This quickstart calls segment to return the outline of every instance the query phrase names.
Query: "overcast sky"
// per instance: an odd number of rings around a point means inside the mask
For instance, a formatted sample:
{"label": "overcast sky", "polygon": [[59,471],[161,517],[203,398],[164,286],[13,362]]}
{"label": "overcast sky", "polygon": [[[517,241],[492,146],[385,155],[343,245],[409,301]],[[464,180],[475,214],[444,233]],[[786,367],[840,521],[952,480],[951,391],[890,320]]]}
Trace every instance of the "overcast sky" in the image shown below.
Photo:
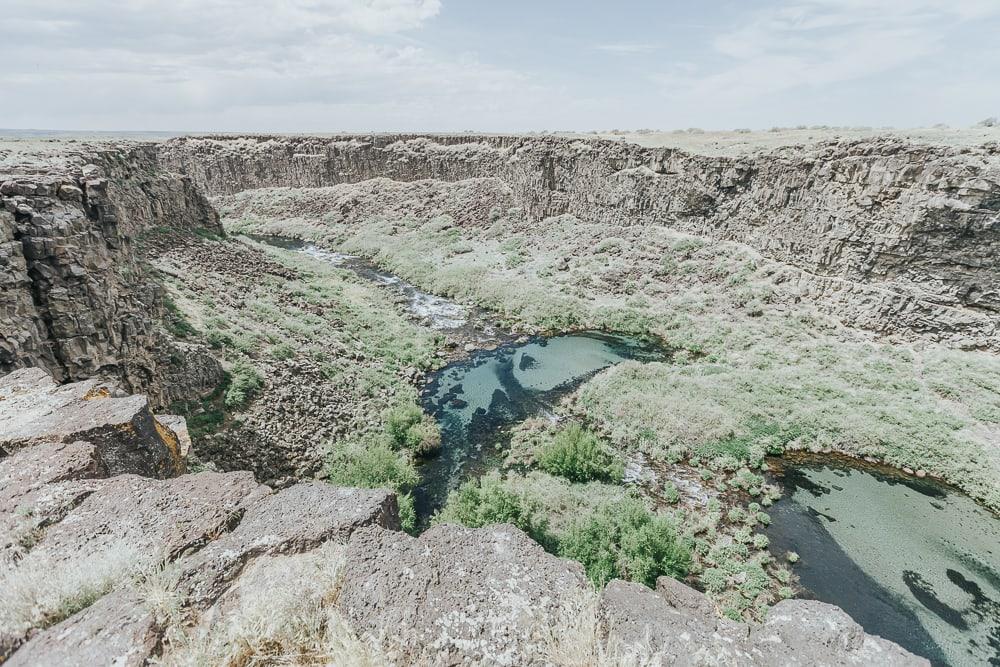
{"label": "overcast sky", "polygon": [[1000,112],[1000,0],[799,0],[795,1],[577,0],[3,0],[0,59],[0,127],[87,130],[258,131],[471,130],[496,131],[633,128],[763,128],[801,124],[923,126],[941,123],[964,127]]}

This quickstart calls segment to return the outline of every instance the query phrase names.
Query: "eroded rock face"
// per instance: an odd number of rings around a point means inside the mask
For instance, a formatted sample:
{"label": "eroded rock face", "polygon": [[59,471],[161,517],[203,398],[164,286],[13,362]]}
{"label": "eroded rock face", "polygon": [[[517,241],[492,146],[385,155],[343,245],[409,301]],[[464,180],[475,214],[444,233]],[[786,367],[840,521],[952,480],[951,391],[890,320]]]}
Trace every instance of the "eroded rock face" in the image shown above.
{"label": "eroded rock face", "polygon": [[184,471],[184,459],[179,439],[174,432],[156,420],[150,411],[147,398],[141,395],[122,396],[114,386],[98,380],[89,380],[60,386],[42,369],[30,368],[13,372],[0,379],[0,455],[13,452],[39,443],[84,441],[94,445],[102,467],[110,474],[134,473],[159,478],[172,476]]}
{"label": "eroded rock face", "polygon": [[445,525],[433,527],[418,538],[380,529],[364,529],[354,534],[348,546],[339,608],[358,631],[379,639],[390,654],[398,654],[405,664],[485,664],[508,665],[539,664],[545,660],[544,630],[559,616],[571,613],[582,604],[588,585],[580,565],[548,554],[522,532],[508,525],[477,529]]}
{"label": "eroded rock face", "polygon": [[135,242],[143,235],[164,229],[221,231],[217,214],[189,179],[161,170],[151,146],[91,146],[70,144],[58,159],[25,157],[0,163],[0,373],[24,367],[42,367],[61,381],[86,379],[97,376],[112,378],[127,389],[147,393],[156,405],[166,405],[190,390],[201,391],[216,386],[222,375],[217,363],[207,385],[194,384],[205,373],[192,373],[187,381],[166,383],[161,378],[186,355],[171,351],[172,341],[156,324],[163,315],[163,290],[145,267]]}
{"label": "eroded rock face", "polygon": [[996,260],[1000,244],[1000,148],[955,149],[911,144],[895,139],[877,139],[792,148],[736,158],[691,155],[675,149],[647,148],[620,142],[543,137],[378,135],[367,137],[233,137],[183,138],[164,143],[159,154],[166,165],[189,175],[210,194],[228,194],[264,186],[317,187],[385,178],[399,181],[493,179],[501,184],[492,203],[516,205],[541,225],[546,217],[570,214],[583,221],[615,226],[660,224],[687,233],[746,244],[767,257],[800,270],[799,283],[806,295],[850,325],[886,334],[917,336],[965,348],[1000,350],[1000,276]]}

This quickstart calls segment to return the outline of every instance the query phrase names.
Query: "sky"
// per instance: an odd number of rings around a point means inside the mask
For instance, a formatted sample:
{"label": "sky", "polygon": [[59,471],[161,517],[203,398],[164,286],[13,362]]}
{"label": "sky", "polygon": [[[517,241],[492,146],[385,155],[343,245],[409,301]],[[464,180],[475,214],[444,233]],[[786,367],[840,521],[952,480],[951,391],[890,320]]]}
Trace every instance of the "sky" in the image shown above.
{"label": "sky", "polygon": [[489,131],[653,129],[725,129],[807,125],[920,127],[942,123],[963,128],[1000,112],[1000,0],[719,0],[2,0],[3,33],[0,39],[0,127],[103,131]]}

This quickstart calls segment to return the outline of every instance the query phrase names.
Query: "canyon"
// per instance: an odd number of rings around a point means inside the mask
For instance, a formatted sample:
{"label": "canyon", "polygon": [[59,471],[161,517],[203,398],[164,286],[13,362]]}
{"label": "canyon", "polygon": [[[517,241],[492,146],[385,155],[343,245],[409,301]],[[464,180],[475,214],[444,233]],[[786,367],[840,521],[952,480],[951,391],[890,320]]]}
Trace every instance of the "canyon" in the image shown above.
{"label": "canyon", "polygon": [[[239,663],[240,656],[365,664],[926,664],[903,648],[867,633],[838,608],[811,600],[782,599],[786,567],[757,544],[732,572],[718,555],[752,534],[731,512],[767,498],[764,456],[801,450],[848,455],[952,483],[994,513],[1000,499],[1000,143],[953,147],[887,137],[826,142],[725,156],[584,137],[454,135],[216,136],[148,142],[0,141],[0,381],[0,507],[7,616],[0,625],[0,655],[13,665],[87,661],[131,664]],[[399,296],[323,257],[326,251],[359,255],[434,295],[446,296],[468,312],[489,313],[508,340],[591,328],[654,338],[668,358],[592,370],[552,408],[554,424],[581,422],[631,467],[682,472],[677,531],[691,538],[694,566],[683,583],[664,575],[644,584],[617,576],[594,587],[591,570],[536,543],[520,526],[439,522],[415,536],[411,469],[442,444],[431,419],[419,411],[422,387],[447,362],[504,342],[413,314]],[[552,424],[530,421],[514,428],[510,451],[529,455],[505,467],[500,487],[547,507],[547,530],[560,539],[567,514],[596,512],[574,485],[541,480],[531,443],[551,439]],[[315,244],[314,257],[257,242],[246,233]],[[383,458],[364,489],[344,472],[366,466],[373,451]],[[602,498],[629,495],[618,481],[586,488]],[[44,572],[64,572],[47,588],[38,583]],[[747,591],[757,571],[769,584]],[[712,527],[688,525],[714,514]],[[713,589],[709,572],[726,580]]]}

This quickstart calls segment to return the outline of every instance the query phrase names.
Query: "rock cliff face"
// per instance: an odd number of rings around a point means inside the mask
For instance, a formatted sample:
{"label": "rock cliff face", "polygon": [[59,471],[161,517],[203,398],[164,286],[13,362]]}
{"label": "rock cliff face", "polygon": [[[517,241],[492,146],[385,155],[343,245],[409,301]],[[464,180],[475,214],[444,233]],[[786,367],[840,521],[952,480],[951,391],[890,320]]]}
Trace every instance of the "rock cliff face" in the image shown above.
{"label": "rock cliff face", "polygon": [[[656,591],[617,580],[595,595],[578,564],[551,556],[518,529],[505,525],[476,529],[442,525],[414,538],[400,532],[396,497],[387,491],[341,488],[317,482],[295,484],[278,492],[255,482],[249,473],[200,473],[160,479],[165,471],[154,461],[120,475],[116,461],[153,451],[173,451],[162,428],[132,431],[120,428],[125,412],[155,420],[145,409],[145,397],[105,396],[106,385],[88,382],[64,386],[55,393],[76,397],[46,411],[53,425],[29,434],[18,421],[0,420],[0,443],[19,443],[15,452],[0,461],[0,538],[5,558],[0,569],[0,659],[11,665],[70,664],[244,664],[297,656],[326,664],[427,664],[615,664],[636,655],[652,664],[770,665],[775,664],[927,664],[889,642],[867,635],[840,610],[817,602],[789,601],[777,605],[762,626],[717,620],[712,604],[703,595],[676,581],[661,578]],[[0,379],[0,399],[53,396],[51,380],[32,369]],[[87,411],[89,430],[79,431],[73,423]]]}
{"label": "rock cliff face", "polygon": [[1000,146],[956,149],[913,145],[891,139],[835,143],[735,158],[710,157],[607,141],[499,136],[381,136],[361,138],[253,137],[185,138],[169,141],[159,149],[163,164],[188,175],[209,194],[229,194],[248,189],[277,186],[316,187],[384,177],[396,180],[498,178],[512,191],[513,203],[539,222],[550,216],[570,214],[582,220],[613,225],[660,224],[705,237],[744,243],[770,258],[798,269],[806,294],[848,324],[881,333],[920,336],[966,348],[1000,350],[1000,276],[996,259],[1000,244]]}
{"label": "rock cliff face", "polygon": [[148,392],[155,404],[164,405],[187,392],[204,388],[176,381],[186,373],[169,373],[173,365],[214,368],[213,372],[190,376],[217,385],[222,373],[210,355],[177,347],[155,326],[163,311],[162,290],[150,275],[136,246],[139,238],[160,228],[221,231],[217,214],[188,178],[163,171],[151,145],[81,147],[66,150],[56,161],[31,157],[0,160],[0,372],[31,366],[44,368],[61,381],[103,376],[118,379],[127,389]]}

